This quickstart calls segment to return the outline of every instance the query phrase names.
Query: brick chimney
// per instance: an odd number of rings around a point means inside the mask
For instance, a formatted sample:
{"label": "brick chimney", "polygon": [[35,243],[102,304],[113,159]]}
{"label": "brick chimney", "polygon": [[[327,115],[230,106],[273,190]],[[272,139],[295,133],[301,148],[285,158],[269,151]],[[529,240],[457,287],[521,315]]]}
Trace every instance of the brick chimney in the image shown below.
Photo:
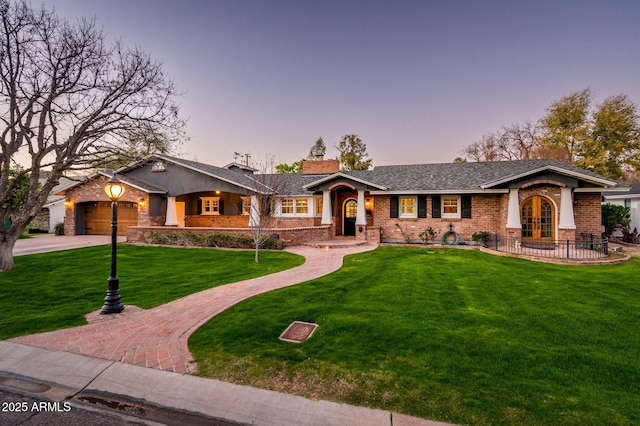
{"label": "brick chimney", "polygon": [[321,157],[316,157],[316,160],[303,160],[302,167],[302,174],[328,174],[335,173],[340,171],[340,164],[339,160],[335,159],[331,159],[325,160]]}

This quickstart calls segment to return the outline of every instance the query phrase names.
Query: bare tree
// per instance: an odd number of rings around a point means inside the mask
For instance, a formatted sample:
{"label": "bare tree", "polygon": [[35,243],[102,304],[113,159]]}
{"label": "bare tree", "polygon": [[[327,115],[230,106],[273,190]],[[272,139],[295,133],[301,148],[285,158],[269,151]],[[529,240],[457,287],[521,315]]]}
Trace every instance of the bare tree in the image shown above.
{"label": "bare tree", "polygon": [[505,160],[524,160],[536,158],[536,154],[540,143],[540,129],[539,124],[526,121],[522,124],[515,124],[503,127],[501,138],[501,153]]}
{"label": "bare tree", "polygon": [[253,240],[255,244],[255,263],[259,263],[259,250],[269,238],[273,230],[277,224],[276,212],[278,207],[278,198],[292,193],[295,175],[287,173],[274,173],[276,166],[272,156],[267,156],[266,160],[258,164],[256,168],[262,172],[250,176],[254,183],[250,191],[247,191],[246,195],[251,197],[249,226]]}
{"label": "bare tree", "polygon": [[480,141],[473,142],[463,150],[464,155],[469,159],[476,162],[485,161],[506,161],[530,159],[536,158],[539,151],[540,132],[537,124],[527,121],[523,124],[514,124],[510,126],[506,126],[496,132],[484,135]]}
{"label": "bare tree", "polygon": [[472,161],[480,162],[485,161],[497,161],[501,159],[498,153],[498,137],[493,133],[482,136],[482,139],[474,142],[468,146],[463,150],[463,154]]}
{"label": "bare tree", "polygon": [[[40,211],[52,189],[65,171],[89,168],[121,151],[123,141],[141,129],[151,129],[168,141],[175,141],[182,137],[183,121],[178,118],[173,82],[164,74],[161,63],[153,61],[147,54],[135,48],[128,48],[118,41],[109,44],[104,33],[96,27],[95,21],[80,20],[73,25],[44,8],[34,9],[25,1],[12,2],[0,0],[0,119],[3,125],[0,138],[0,220],[9,226],[0,227],[0,271],[13,268],[13,247],[21,232]],[[28,194],[21,210],[16,210],[9,201],[23,175],[29,178]],[[38,182],[44,169],[51,173],[39,187]],[[18,164],[22,166],[17,177],[10,174]]]}

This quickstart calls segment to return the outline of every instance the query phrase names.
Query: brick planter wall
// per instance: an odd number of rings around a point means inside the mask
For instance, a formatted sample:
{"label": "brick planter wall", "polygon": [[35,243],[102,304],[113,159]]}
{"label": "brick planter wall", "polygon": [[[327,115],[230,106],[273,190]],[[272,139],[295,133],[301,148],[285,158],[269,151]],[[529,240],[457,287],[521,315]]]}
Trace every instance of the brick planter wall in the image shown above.
{"label": "brick planter wall", "polygon": [[[179,232],[187,232],[201,234],[221,233],[233,235],[240,235],[251,236],[251,230],[247,228],[222,228],[200,227],[181,228],[171,227],[157,226],[139,227],[129,227],[127,230],[127,242],[147,243],[146,236],[152,232],[163,234]],[[328,225],[324,226],[312,227],[265,229],[265,235],[276,234],[289,246],[299,245],[305,242],[312,241],[325,241],[331,239],[331,226]]]}

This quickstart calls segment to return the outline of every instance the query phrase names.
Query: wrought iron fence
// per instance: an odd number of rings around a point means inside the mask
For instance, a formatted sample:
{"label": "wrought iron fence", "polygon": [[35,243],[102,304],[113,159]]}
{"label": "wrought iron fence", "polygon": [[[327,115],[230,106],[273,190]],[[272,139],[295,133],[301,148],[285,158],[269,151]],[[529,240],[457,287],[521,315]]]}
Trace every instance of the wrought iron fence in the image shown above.
{"label": "wrought iron fence", "polygon": [[597,236],[593,234],[581,234],[579,239],[573,240],[568,239],[564,240],[547,240],[527,239],[510,237],[499,234],[489,234],[485,243],[488,248],[498,251],[531,256],[556,258],[573,259],[577,260],[602,258],[608,256],[608,238]]}

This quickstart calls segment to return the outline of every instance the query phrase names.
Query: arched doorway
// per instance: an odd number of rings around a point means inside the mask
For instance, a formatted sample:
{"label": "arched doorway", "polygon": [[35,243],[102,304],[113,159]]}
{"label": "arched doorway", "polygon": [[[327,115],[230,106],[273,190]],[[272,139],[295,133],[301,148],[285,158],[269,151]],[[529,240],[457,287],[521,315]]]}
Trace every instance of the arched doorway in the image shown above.
{"label": "arched doorway", "polygon": [[555,240],[555,209],[553,203],[548,199],[542,196],[536,195],[527,199],[522,203],[521,212],[522,234],[523,240],[527,239],[534,240],[551,241]]}
{"label": "arched doorway", "polygon": [[355,236],[356,234],[357,203],[356,199],[349,199],[345,201],[343,209],[343,235],[348,236]]}

